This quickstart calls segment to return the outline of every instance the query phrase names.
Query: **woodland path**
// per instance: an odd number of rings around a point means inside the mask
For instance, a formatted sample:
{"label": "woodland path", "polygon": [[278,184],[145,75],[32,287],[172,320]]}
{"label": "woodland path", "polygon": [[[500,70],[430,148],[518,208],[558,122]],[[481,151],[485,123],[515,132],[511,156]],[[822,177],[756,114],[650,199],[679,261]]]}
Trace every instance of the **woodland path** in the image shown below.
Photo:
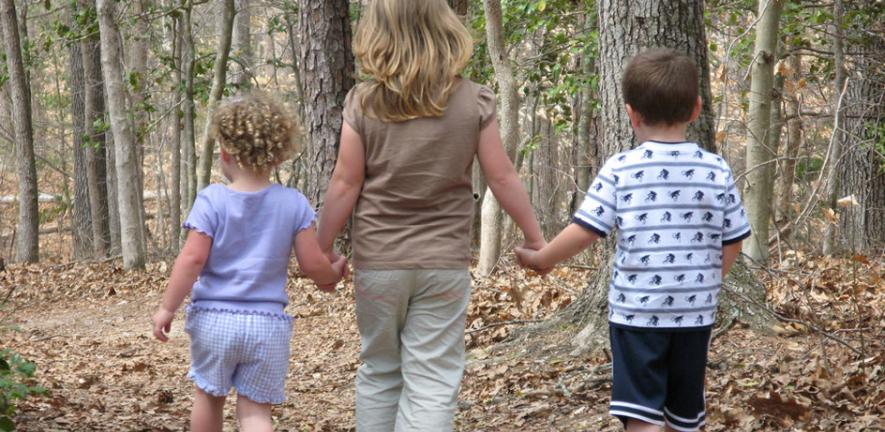
{"label": "woodland path", "polygon": [[[48,395],[27,400],[20,406],[18,419],[20,431],[185,431],[192,387],[187,379],[188,341],[182,330],[181,315],[174,321],[171,341],[164,345],[150,338],[149,317],[160,297],[168,268],[155,264],[146,272],[123,273],[113,264],[107,264],[12,267],[2,278],[17,285],[11,300],[13,321],[20,331],[4,332],[2,346],[12,348],[37,364],[37,383],[49,389]],[[780,335],[764,336],[736,326],[713,341],[708,372],[708,431],[750,430],[885,430],[885,353],[883,349],[883,286],[867,284],[871,300],[867,305],[866,362],[861,362],[850,352],[798,327],[779,327]],[[468,334],[469,360],[461,395],[457,431],[619,431],[619,423],[607,415],[609,384],[605,353],[592,357],[569,357],[566,334],[536,337],[526,344],[496,345],[513,326],[483,327],[499,321],[540,319],[579,293],[565,289],[564,277],[584,278],[564,272],[544,281],[505,273],[503,277],[475,287],[469,318],[470,328],[485,328]],[[273,411],[278,431],[353,431],[353,384],[359,346],[350,284],[333,296],[315,291],[301,278],[291,283],[289,312],[297,317],[287,386],[288,402]],[[532,287],[522,292],[518,312],[510,286]],[[236,430],[230,397],[225,430]],[[836,331],[855,345],[856,333]],[[881,275],[883,264],[875,263],[872,275]]]}

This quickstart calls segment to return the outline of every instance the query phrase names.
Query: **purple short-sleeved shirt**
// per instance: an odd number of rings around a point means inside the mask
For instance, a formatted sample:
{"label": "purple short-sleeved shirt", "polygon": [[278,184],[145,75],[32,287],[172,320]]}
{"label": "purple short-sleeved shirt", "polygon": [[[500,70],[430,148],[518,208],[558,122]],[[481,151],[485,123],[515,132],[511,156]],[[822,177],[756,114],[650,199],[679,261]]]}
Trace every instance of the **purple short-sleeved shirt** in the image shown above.
{"label": "purple short-sleeved shirt", "polygon": [[307,199],[299,191],[274,184],[257,192],[238,192],[219,184],[213,184],[199,192],[183,227],[207,235],[213,239],[209,257],[192,291],[192,301],[196,306],[226,310],[241,310],[274,313],[281,313],[288,302],[285,286],[287,277],[287,268],[296,234],[314,224],[315,213]]}

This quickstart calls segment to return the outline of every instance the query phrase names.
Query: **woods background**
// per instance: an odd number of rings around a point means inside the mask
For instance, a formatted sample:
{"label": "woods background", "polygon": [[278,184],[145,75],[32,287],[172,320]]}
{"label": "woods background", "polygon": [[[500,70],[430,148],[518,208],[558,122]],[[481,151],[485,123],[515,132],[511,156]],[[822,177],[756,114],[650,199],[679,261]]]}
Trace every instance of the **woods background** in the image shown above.
{"label": "woods background", "polygon": [[[690,54],[700,66],[704,111],[689,133],[704,147],[723,154],[735,171],[753,227],[753,237],[744,242],[745,264],[729,281],[728,326],[735,321],[766,328],[791,316],[783,306],[795,297],[778,295],[778,278],[795,277],[793,288],[820,282],[796,269],[831,255],[833,268],[868,265],[872,296],[882,297],[881,267],[885,244],[885,2],[873,0],[791,1],[782,0],[640,1],[616,0],[449,0],[475,36],[475,52],[464,76],[492,87],[498,96],[498,118],[507,150],[525,183],[546,236],[552,237],[568,223],[597,170],[608,157],[635,144],[622,105],[620,77],[627,60],[641,49],[663,45]],[[217,150],[207,133],[206,120],[222,98],[244,91],[263,91],[283,100],[303,121],[302,151],[272,174],[276,182],[301,189],[318,208],[335,163],[344,97],[358,77],[350,48],[352,31],[365,1],[331,0],[0,0],[0,42],[4,49],[0,66],[0,257],[6,263],[41,263],[36,267],[10,265],[16,275],[56,266],[119,264],[136,278],[163,278],[182,241],[180,224],[201,187],[223,179],[214,165]],[[604,289],[610,245],[596,246],[571,264],[581,277],[559,275],[578,288],[569,295],[547,284],[538,298],[518,291],[506,251],[522,239],[487,190],[477,165],[474,174],[476,220],[474,227],[477,278],[492,286],[507,285],[505,298],[518,302],[520,313],[507,313],[489,343],[508,338],[510,324],[544,320],[529,333],[568,326],[565,345],[592,352],[604,344]],[[859,328],[882,328],[880,305],[854,311]],[[474,330],[493,322],[489,310],[475,312]],[[860,345],[845,358],[863,362],[869,357]],[[31,283],[12,278],[7,296]],[[804,325],[835,337],[821,320]]]}

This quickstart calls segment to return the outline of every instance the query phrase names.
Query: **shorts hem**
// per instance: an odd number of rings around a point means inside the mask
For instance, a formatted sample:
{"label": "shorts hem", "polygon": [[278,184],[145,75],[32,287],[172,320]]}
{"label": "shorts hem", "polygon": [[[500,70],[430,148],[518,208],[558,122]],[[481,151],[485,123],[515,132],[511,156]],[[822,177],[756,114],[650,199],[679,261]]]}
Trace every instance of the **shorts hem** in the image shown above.
{"label": "shorts hem", "polygon": [[665,426],[665,421],[655,420],[640,414],[625,411],[617,410],[610,410],[609,414],[619,419],[624,425],[626,427],[628,419],[640,420],[640,421],[662,427]]}
{"label": "shorts hem", "polygon": [[193,371],[189,371],[187,377],[203,392],[215,397],[226,397],[229,392],[229,388],[226,392],[219,387],[213,385]]}
{"label": "shorts hem", "polygon": [[694,432],[699,431],[701,427],[705,425],[705,421],[703,421],[696,426],[692,427],[685,427],[677,425],[669,421],[665,421],[666,425],[667,426],[677,431],[682,432]]}
{"label": "shorts hem", "polygon": [[285,396],[279,397],[261,397],[247,390],[242,390],[237,387],[237,395],[244,397],[254,402],[259,404],[263,404],[278,405],[284,403],[286,400]]}

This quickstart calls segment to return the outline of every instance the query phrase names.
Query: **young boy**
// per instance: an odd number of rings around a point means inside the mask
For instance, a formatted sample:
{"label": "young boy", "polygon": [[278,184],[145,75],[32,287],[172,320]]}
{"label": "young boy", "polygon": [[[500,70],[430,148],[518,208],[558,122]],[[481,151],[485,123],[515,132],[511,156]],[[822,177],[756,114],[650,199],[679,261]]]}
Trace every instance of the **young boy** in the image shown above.
{"label": "young boy", "polygon": [[613,367],[611,413],[622,421],[628,431],[656,431],[666,424],[666,430],[695,431],[705,423],[704,371],[721,281],[739,254],[741,241],[751,234],[728,164],[720,157],[685,139],[686,127],[698,117],[701,109],[696,65],[689,58],[670,50],[656,49],[637,54],[627,66],[622,83],[627,112],[640,147],[613,156],[603,166],[571,223],[547,246],[538,252],[517,248],[517,257],[522,264],[541,272],[574,255],[617,227],[617,249],[609,292],[609,314]]}

